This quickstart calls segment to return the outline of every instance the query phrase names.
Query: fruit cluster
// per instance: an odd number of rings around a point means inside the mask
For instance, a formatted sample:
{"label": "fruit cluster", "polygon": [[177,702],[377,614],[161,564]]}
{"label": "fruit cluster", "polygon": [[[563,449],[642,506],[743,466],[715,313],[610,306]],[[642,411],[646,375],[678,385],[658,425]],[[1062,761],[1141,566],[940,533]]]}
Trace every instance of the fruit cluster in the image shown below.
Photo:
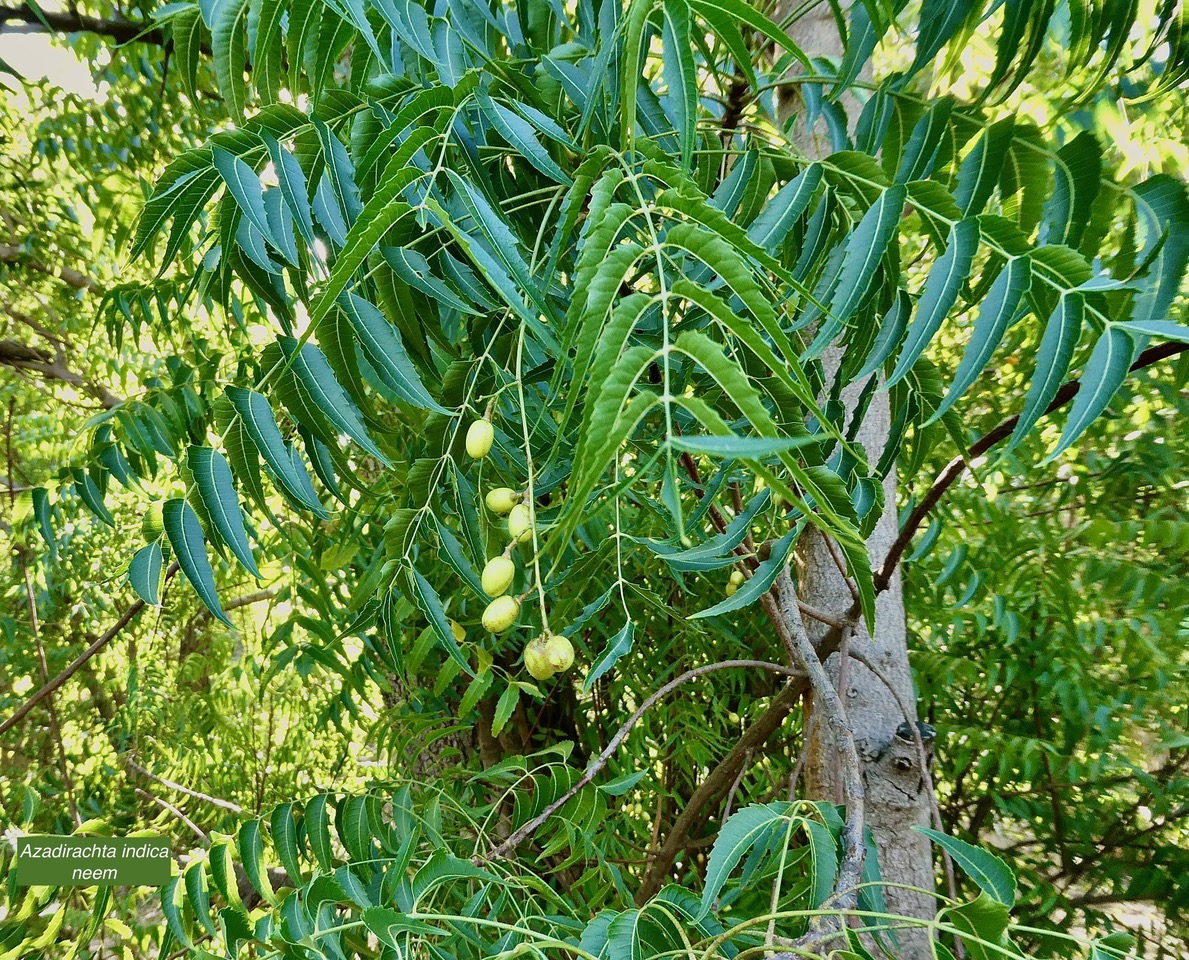
{"label": "fruit cluster", "polygon": [[[499,487],[488,491],[484,498],[487,508],[493,513],[506,518],[509,542],[503,553],[490,559],[481,573],[481,586],[491,600],[482,614],[482,625],[489,633],[498,634],[510,629],[520,615],[521,600],[507,593],[515,578],[516,566],[511,556],[517,544],[531,542],[534,532],[534,518],[532,508],[523,502],[524,494],[507,487]],[[574,661],[574,647],[568,638],[547,631],[528,643],[523,652],[524,665],[534,679],[542,681],[568,669]],[[474,459],[484,459],[489,453],[494,441],[494,428],[485,416],[473,422],[467,431],[465,443],[467,454]]]}

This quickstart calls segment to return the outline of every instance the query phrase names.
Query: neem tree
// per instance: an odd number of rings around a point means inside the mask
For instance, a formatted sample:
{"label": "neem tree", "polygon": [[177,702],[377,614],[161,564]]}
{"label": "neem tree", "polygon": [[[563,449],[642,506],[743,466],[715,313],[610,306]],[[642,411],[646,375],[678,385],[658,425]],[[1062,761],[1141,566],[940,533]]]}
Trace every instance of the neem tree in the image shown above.
{"label": "neem tree", "polygon": [[[128,577],[145,604],[179,568],[214,616],[224,619],[211,559],[222,557],[257,575],[257,550],[291,558],[330,650],[341,636],[363,636],[368,667],[423,682],[462,722],[477,722],[485,777],[448,800],[401,791],[287,804],[239,831],[237,859],[266,904],[250,916],[233,879],[231,842],[219,843],[164,894],[172,935],[188,947],[208,936],[232,950],[253,939],[291,956],[425,950],[444,957],[551,948],[604,957],[748,948],[777,933],[795,949],[837,946],[838,911],[932,919],[932,859],[921,827],[930,822],[929,733],[916,722],[896,570],[906,547],[967,461],[960,458],[899,521],[894,479],[946,441],[965,459],[1017,445],[1054,411],[1064,418],[1049,457],[1067,450],[1103,411],[1130,372],[1185,349],[1186,329],[1168,320],[1189,255],[1189,206],[1182,185],[1163,175],[1129,187],[1105,179],[1100,146],[1088,132],[1059,145],[999,106],[1029,79],[1054,35],[1087,97],[1129,70],[1149,99],[1185,78],[1184,31],[1172,5],[971,3],[925,0],[912,59],[879,83],[863,79],[877,42],[902,27],[903,4],[856,3],[835,26],[831,7],[810,3],[765,13],[741,0],[522,4],[217,0],[165,6],[155,27],[194,96],[216,84],[228,126],[171,163],[147,200],[132,252],[169,276],[170,312],[211,312],[248,332],[218,365],[200,353],[136,405],[105,417],[80,497],[176,460],[177,495],[151,510]],[[664,804],[665,783],[649,788],[655,757],[617,754],[636,723],[664,698],[724,674],[771,703],[703,778],[634,878],[603,858],[597,834],[611,795],[643,790],[648,809]],[[721,830],[696,897],[689,834],[796,707],[810,704],[807,802],[775,801],[742,809]],[[1000,861],[934,833],[982,889],[978,901],[948,907],[933,927],[983,957],[1002,950],[1015,883]],[[997,429],[973,437],[960,401],[997,354],[1032,371],[1021,410]],[[538,723],[590,748],[586,769],[557,762],[522,780],[514,810],[501,796]],[[923,72],[953,70],[969,48],[988,52],[994,68],[966,101],[924,95]],[[952,376],[926,356],[945,323],[968,327],[966,351]],[[513,861],[530,850],[570,876],[568,904]],[[130,284],[109,294],[109,311],[154,324],[153,304]],[[329,587],[304,559],[332,543],[353,547]],[[910,931],[878,940],[901,957],[947,949]],[[797,41],[825,21],[844,40],[841,57]],[[194,378],[219,386],[214,402],[177,402]],[[274,894],[265,860],[282,864],[289,895]],[[587,916],[618,898],[643,908]],[[924,889],[877,893],[882,879]],[[710,909],[746,928],[725,934]],[[208,880],[226,905],[212,918]]]}

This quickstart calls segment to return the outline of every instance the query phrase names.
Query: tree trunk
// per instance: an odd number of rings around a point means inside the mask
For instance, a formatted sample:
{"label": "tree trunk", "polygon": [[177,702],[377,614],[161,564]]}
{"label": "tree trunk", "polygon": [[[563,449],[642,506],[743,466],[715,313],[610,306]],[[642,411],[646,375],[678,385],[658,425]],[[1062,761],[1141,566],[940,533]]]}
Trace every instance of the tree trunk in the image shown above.
{"label": "tree trunk", "polygon": [[[870,659],[884,679],[851,657],[843,667],[841,692],[863,768],[866,795],[865,814],[876,843],[883,880],[933,890],[934,872],[929,840],[910,828],[930,823],[931,802],[910,725],[917,722],[911,670],[908,659],[906,618],[898,570],[878,600],[874,637],[861,625],[850,642]],[[841,551],[812,530],[803,537],[798,553],[798,593],[809,606],[829,611],[845,611],[854,601],[840,569]],[[805,780],[808,797],[840,801],[835,751],[824,722],[810,724]],[[830,5],[823,2],[791,26],[790,35],[811,56],[841,56],[842,46]],[[856,435],[872,463],[878,459],[888,437],[891,415],[888,392],[875,393]],[[884,480],[885,508],[867,544],[873,567],[878,569],[898,533],[895,469]],[[932,918],[936,907],[931,895],[890,887],[884,892],[891,912],[919,918]],[[930,955],[927,930],[901,931],[899,956],[905,960],[922,960]],[[805,156],[819,157],[829,152],[828,141],[800,125],[793,138]],[[783,117],[791,117],[801,109],[796,87],[786,87],[780,103]],[[854,412],[861,384],[843,391],[842,399],[849,416]],[[841,357],[836,350],[824,356],[827,376],[837,370]],[[858,106],[849,96],[841,101],[853,126]],[[807,619],[811,639],[817,641],[827,628]],[[839,682],[840,653],[827,662],[832,677]],[[901,702],[912,715],[905,717]]]}

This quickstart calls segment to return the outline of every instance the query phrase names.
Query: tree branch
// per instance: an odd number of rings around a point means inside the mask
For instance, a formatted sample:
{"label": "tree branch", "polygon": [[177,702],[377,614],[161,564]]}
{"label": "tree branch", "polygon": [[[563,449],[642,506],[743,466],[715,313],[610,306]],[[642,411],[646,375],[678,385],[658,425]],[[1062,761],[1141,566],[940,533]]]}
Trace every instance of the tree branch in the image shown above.
{"label": "tree branch", "polygon": [[[99,293],[102,289],[98,283],[85,273],[66,266],[51,266],[35,258],[28,256],[28,252],[24,246],[8,243],[0,243],[0,263],[19,263],[29,270],[58,278],[73,288],[93,293]],[[3,17],[3,8],[0,8],[0,17]]]}
{"label": "tree branch", "polygon": [[19,370],[35,372],[44,379],[62,382],[75,387],[97,400],[107,409],[112,409],[123,402],[122,398],[112,393],[101,385],[93,383],[66,367],[60,356],[53,357],[46,351],[11,340],[0,340],[0,364]]}
{"label": "tree branch", "polygon": [[[103,649],[146,605],[142,599],[133,603],[110,629],[95,641],[64,670],[47,683],[22,704],[10,717],[0,724],[0,735],[4,734],[18,723],[41,701],[58,689],[84,665]],[[166,582],[180,569],[176,560],[168,568],[165,575]]]}
{"label": "tree branch", "polygon": [[[918,529],[947,491],[966,470],[968,463],[1011,435],[1019,419],[1018,415],[1006,419],[970,446],[968,458],[956,457],[942,470],[925,496],[912,512],[889,551],[875,582],[878,593],[886,590],[897,565]],[[1146,349],[1130,367],[1130,372],[1135,372],[1189,350],[1189,343],[1169,342]],[[1061,387],[1045,411],[1047,415],[1068,404],[1080,390],[1081,378],[1068,381]]]}
{"label": "tree branch", "polygon": [[0,33],[5,32],[2,24],[15,23],[24,25],[8,32],[14,33],[55,32],[66,34],[75,33],[89,33],[109,38],[121,44],[139,42],[161,46],[165,45],[165,35],[162,29],[149,23],[119,19],[105,19],[80,14],[72,10],[35,12],[30,6],[0,7]]}

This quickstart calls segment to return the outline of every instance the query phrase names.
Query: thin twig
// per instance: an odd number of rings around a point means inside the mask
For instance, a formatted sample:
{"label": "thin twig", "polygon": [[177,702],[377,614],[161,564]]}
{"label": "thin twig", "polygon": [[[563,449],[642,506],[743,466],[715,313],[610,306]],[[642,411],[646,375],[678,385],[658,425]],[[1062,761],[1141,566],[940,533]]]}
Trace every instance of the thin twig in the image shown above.
{"label": "thin twig", "polygon": [[802,672],[779,664],[756,660],[730,660],[704,665],[685,672],[650,695],[619,729],[599,756],[589,764],[582,777],[567,791],[537,816],[512,833],[509,837],[486,853],[475,858],[477,864],[502,858],[531,835],[555,813],[596,777],[643,715],[669,693],[689,680],[725,669],[761,669],[791,677],[801,676]]}
{"label": "thin twig", "polygon": [[137,786],[135,793],[159,805],[174,815],[197,835],[204,845],[209,844],[209,836],[179,809],[166,801]]}
{"label": "thin twig", "polygon": [[202,800],[213,805],[237,814],[242,813],[242,809],[238,804],[202,793],[157,775],[148,770],[134,761],[130,757],[126,757],[125,762],[127,766],[136,772],[162,785],[191,797]]}

